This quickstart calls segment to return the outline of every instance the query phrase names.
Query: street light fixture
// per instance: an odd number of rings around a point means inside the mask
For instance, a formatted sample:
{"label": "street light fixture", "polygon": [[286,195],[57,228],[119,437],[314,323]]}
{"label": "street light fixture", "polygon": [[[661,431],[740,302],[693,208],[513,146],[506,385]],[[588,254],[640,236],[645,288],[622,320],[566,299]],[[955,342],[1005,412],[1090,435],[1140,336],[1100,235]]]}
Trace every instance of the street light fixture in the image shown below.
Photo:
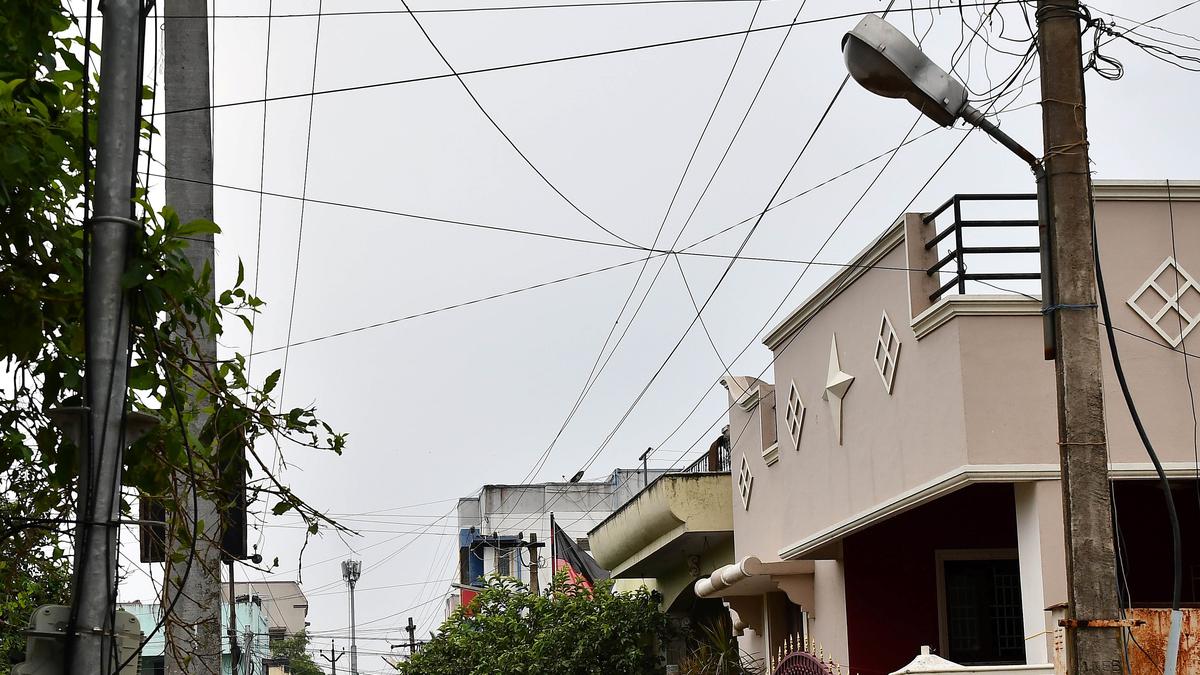
{"label": "street light fixture", "polygon": [[842,40],[843,57],[850,75],[867,90],[880,96],[906,99],[923,114],[942,126],[951,126],[959,118],[979,128],[1019,156],[1038,174],[1042,166],[1039,159],[985,118],[983,114],[968,103],[966,88],[931,60],[898,29],[876,15],[866,15]]}
{"label": "street light fixture", "polygon": [[[983,131],[1028,164],[1036,177],[1043,308],[1053,307],[1052,266],[1049,243],[1051,235],[1048,217],[1048,193],[1043,163],[1038,157],[1001,130],[968,102],[966,88],[929,58],[899,30],[878,16],[866,15],[842,40],[843,57],[850,75],[867,90],[882,97],[905,99],[926,116],[942,126],[951,126],[960,118]],[[1053,360],[1056,352],[1054,320],[1049,312],[1043,312],[1044,359]]]}

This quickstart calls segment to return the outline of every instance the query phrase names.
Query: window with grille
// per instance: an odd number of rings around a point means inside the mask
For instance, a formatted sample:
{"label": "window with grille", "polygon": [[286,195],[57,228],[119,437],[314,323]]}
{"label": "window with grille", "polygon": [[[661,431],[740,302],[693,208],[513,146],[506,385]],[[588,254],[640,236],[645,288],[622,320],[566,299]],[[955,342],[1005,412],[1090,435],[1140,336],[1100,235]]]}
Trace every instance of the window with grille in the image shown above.
{"label": "window with grille", "polygon": [[944,607],[946,658],[957,663],[967,665],[1024,663],[1025,654],[1018,560],[1010,559],[956,559],[943,561]]}

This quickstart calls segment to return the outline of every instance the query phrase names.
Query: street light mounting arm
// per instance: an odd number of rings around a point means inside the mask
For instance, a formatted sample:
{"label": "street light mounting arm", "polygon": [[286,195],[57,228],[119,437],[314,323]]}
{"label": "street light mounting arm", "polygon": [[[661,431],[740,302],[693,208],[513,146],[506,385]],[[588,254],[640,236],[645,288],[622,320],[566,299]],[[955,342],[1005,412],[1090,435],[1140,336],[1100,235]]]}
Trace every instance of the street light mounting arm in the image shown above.
{"label": "street light mounting arm", "polygon": [[984,114],[969,104],[964,104],[960,114],[965,121],[980,129],[1029,164],[1036,175],[1042,170],[1042,160],[1035,155],[985,117]]}

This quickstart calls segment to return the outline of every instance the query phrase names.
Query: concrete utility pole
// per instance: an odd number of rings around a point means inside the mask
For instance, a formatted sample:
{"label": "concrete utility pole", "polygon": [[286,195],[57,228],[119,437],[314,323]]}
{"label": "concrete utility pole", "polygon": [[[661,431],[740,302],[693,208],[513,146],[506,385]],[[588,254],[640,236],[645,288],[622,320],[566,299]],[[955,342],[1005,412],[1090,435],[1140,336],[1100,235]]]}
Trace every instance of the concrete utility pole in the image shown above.
{"label": "concrete utility pole", "polygon": [[103,23],[96,177],[93,214],[87,226],[90,231],[89,265],[85,282],[88,291],[85,311],[87,349],[86,374],[87,435],[78,489],[76,540],[77,549],[72,594],[74,605],[69,626],[67,660],[68,672],[81,675],[109,675],[116,668],[114,629],[115,583],[122,458],[125,441],[124,424],[127,400],[127,356],[129,345],[129,298],[121,283],[138,223],[133,220],[132,172],[138,147],[139,54],[140,4],[137,0],[108,0],[102,5]]}
{"label": "concrete utility pole", "polygon": [[251,675],[253,641],[254,637],[253,631],[248,627],[244,634],[245,640],[245,646],[243,660],[243,671],[244,675]]}
{"label": "concrete utility pole", "polygon": [[530,577],[530,592],[534,595],[538,595],[540,591],[538,573],[539,568],[538,563],[538,549],[544,547],[545,543],[538,543],[536,532],[531,532],[529,542],[525,545],[528,547],[529,561],[528,565]]}
{"label": "concrete utility pole", "polygon": [[342,562],[343,579],[348,583],[349,594],[350,637],[351,641],[350,650],[350,669],[351,675],[358,675],[357,660],[355,609],[355,603],[354,592],[356,583],[361,575],[361,561],[347,560]]}
{"label": "concrete utility pole", "polygon": [[[166,119],[165,167],[167,175],[183,177],[191,181],[166,179],[166,203],[174,208],[182,221],[213,218],[212,180],[213,176],[212,139],[210,117],[210,87],[208,22],[202,18],[209,14],[207,0],[168,0],[164,3],[165,57],[165,102],[167,110],[197,109],[193,112],[171,114]],[[186,562],[193,554],[188,546],[172,538],[168,527],[167,581],[164,585],[164,604],[179,596],[174,615],[166,622],[166,671],[168,675],[219,675],[221,669],[220,600],[220,515],[214,502],[200,496],[197,511],[191,513],[193,477],[180,474],[175,480],[184,486],[178,497],[188,511],[181,521],[178,513],[169,518],[175,526],[191,529],[192,524],[202,520],[204,527],[197,538],[190,571],[184,579],[184,565],[171,565],[171,554],[182,554]],[[192,236],[185,254],[198,274],[214,267],[213,234]],[[210,363],[216,360],[216,340],[198,324],[195,359]],[[205,420],[198,416],[191,431],[197,435]]]}
{"label": "concrete utility pole", "polygon": [[[1102,384],[1100,338],[1097,326],[1092,203],[1091,197],[1078,0],[1039,0],[1036,13],[1040,61],[1045,165],[1049,195],[1051,278],[1056,339],[1056,382],[1059,416],[1059,437],[1066,545],[1069,620],[1118,620],[1120,611],[1112,527]],[[1123,660],[1119,629],[1078,626],[1067,629],[1068,666],[1071,673],[1120,672]]]}
{"label": "concrete utility pole", "polygon": [[329,662],[331,667],[332,675],[337,675],[336,663],[341,657],[345,655],[345,651],[344,649],[340,652],[335,654],[336,650],[336,642],[331,640],[331,646],[330,655],[321,654],[322,658]]}

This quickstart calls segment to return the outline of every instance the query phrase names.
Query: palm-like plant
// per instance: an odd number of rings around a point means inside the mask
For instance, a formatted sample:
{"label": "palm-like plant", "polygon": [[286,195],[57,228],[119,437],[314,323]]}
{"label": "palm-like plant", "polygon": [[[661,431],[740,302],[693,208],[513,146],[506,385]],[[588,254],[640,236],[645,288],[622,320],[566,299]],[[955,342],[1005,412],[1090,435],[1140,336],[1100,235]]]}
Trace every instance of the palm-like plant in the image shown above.
{"label": "palm-like plant", "polygon": [[762,661],[742,655],[727,618],[721,617],[715,621],[700,626],[701,631],[700,642],[688,657],[680,663],[680,675],[762,675],[764,669]]}

